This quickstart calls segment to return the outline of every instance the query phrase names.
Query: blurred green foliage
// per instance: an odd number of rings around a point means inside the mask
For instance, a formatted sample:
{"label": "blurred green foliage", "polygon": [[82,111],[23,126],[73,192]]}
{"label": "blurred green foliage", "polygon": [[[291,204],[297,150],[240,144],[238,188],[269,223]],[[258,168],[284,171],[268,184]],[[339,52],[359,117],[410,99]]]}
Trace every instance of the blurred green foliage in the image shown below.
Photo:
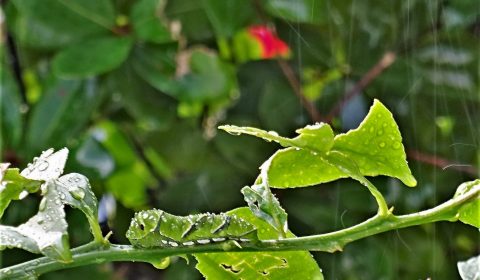
{"label": "blurred green foliage", "polygon": [[[67,170],[87,174],[97,195],[113,194],[117,201],[116,211],[109,210],[108,223],[118,241],[125,241],[124,234],[134,210],[157,207],[179,215],[210,211],[224,211],[243,204],[240,189],[254,181],[260,164],[269,157],[275,147],[250,138],[229,136],[216,130],[217,125],[226,123],[259,127],[293,137],[295,128],[314,122],[295,93],[292,75],[322,116],[326,116],[353,86],[389,51],[396,52],[395,62],[343,106],[330,122],[338,133],[359,125],[372,98],[378,98],[391,110],[400,127],[409,158],[409,164],[420,187],[413,189],[400,187],[400,181],[380,177],[374,180],[397,213],[407,213],[432,206],[451,197],[459,183],[479,176],[480,152],[480,6],[477,0],[448,1],[438,0],[427,1],[239,0],[138,0],[10,0],[2,1],[0,89],[1,161],[23,168],[33,156],[50,147],[69,147],[72,152]],[[456,262],[471,257],[480,250],[477,230],[459,223],[440,223],[376,236],[348,245],[342,253],[314,254],[328,279],[457,279]],[[374,214],[375,204],[365,189],[348,180],[342,180],[322,187],[275,191],[288,213],[290,228],[297,235],[319,233],[355,224]],[[78,270],[83,277],[129,279],[140,275],[152,278],[161,273],[165,279],[199,279],[199,273],[179,259],[163,272],[138,264],[109,264]],[[262,59],[258,48],[265,47],[252,37],[245,41],[250,26],[266,26],[288,45],[291,53],[286,63],[291,72],[285,71],[276,59]],[[2,223],[18,225],[36,212],[38,196],[14,203],[6,210]],[[83,243],[88,232],[88,222],[73,210],[68,215],[73,246]],[[26,252],[10,250],[2,253],[2,267],[34,257]],[[68,271],[44,275],[43,279],[63,278]]]}

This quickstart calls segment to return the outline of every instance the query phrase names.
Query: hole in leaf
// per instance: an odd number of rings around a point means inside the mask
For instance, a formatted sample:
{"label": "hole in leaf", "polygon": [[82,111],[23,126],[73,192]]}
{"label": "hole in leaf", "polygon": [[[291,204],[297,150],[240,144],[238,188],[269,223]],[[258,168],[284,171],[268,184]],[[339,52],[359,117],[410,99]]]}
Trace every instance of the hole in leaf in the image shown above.
{"label": "hole in leaf", "polygon": [[221,266],[226,270],[228,270],[236,274],[240,272],[242,270],[240,269],[235,269],[233,266],[225,264],[222,263]]}

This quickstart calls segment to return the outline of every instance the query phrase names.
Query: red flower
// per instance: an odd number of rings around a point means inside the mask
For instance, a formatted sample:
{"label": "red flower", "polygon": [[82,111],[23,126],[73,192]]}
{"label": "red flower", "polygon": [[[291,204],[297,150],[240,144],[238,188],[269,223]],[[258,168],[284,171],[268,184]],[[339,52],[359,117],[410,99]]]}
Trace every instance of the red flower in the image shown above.
{"label": "red flower", "polygon": [[272,33],[272,30],[265,26],[259,25],[254,26],[250,26],[248,29],[249,34],[253,36],[257,41],[260,44],[262,52],[261,57],[265,59],[272,58],[279,56],[289,56],[290,50],[287,44]]}

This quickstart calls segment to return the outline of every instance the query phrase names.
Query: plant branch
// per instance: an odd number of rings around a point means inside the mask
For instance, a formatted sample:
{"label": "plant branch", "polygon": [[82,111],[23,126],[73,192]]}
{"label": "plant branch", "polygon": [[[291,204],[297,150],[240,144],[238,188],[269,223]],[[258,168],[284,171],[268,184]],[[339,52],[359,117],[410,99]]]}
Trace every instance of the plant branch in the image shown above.
{"label": "plant branch", "polygon": [[338,114],[348,101],[357,95],[365,88],[376,78],[395,62],[397,56],[395,52],[391,51],[387,51],[382,57],[362,78],[350,89],[345,93],[343,98],[335,105],[326,118],[327,123],[331,123],[332,119]]}
{"label": "plant branch", "polygon": [[419,162],[425,163],[439,168],[445,169],[449,168],[471,175],[476,178],[480,172],[480,170],[476,167],[472,165],[468,165],[456,163],[444,158],[433,155],[427,154],[417,150],[407,150],[407,156],[410,158]]}
{"label": "plant branch", "polygon": [[323,118],[316,108],[315,104],[307,99],[303,93],[300,83],[291,67],[285,60],[279,59],[278,63],[284,75],[287,79],[296,96],[298,97],[302,105],[305,109],[309,115],[312,121],[317,122],[322,122]]}
{"label": "plant branch", "polygon": [[379,214],[357,225],[330,233],[301,237],[276,240],[265,240],[241,243],[241,247],[235,246],[232,242],[180,247],[158,248],[138,248],[128,245],[116,245],[104,246],[95,242],[72,249],[73,261],[69,263],[62,263],[46,257],[40,258],[6,268],[0,269],[0,279],[13,279],[35,277],[48,272],[92,264],[116,261],[128,261],[155,262],[162,258],[176,255],[215,252],[226,252],[287,251],[303,250],[333,252],[342,250],[345,245],[356,240],[384,232],[397,229],[440,221],[458,221],[458,212],[461,207],[480,196],[480,185],[476,185],[467,193],[449,200],[434,208],[411,214],[396,216],[392,215],[384,216]]}

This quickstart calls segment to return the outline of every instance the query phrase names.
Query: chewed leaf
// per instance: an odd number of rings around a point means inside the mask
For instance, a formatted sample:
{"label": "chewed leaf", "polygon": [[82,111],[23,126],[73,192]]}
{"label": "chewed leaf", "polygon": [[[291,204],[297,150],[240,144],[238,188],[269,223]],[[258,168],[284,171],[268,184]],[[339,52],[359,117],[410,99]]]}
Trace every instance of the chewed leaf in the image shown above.
{"label": "chewed leaf", "polygon": [[1,239],[3,247],[15,247],[24,249],[33,252],[40,252],[45,255],[52,258],[63,262],[67,262],[71,261],[71,255],[68,242],[67,224],[65,220],[65,216],[64,207],[60,199],[60,193],[58,189],[58,185],[52,179],[42,186],[42,191],[44,196],[40,204],[38,213],[31,218],[25,223],[15,228],[11,227],[3,227],[3,231],[10,236]]}
{"label": "chewed leaf", "polygon": [[469,259],[465,261],[458,262],[457,265],[462,280],[476,280],[480,279],[480,256],[476,256]]}
{"label": "chewed leaf", "polygon": [[59,185],[58,191],[60,192],[59,198],[60,198],[63,204],[67,204],[73,207],[81,210],[86,216],[89,222],[93,233],[93,227],[98,227],[98,205],[97,200],[94,194],[91,189],[88,179],[84,176],[80,174],[75,173],[71,173],[63,176],[58,179],[56,183]]}
{"label": "chewed leaf", "polygon": [[345,134],[340,134],[335,137],[332,149],[340,152],[356,163],[364,176],[371,176],[384,175],[398,178],[406,185],[412,187],[416,185],[416,181],[411,172],[407,164],[405,150],[402,143],[402,138],[398,127],[390,111],[379,101],[375,100],[368,114],[358,128],[350,131]]}
{"label": "chewed leaf", "polygon": [[[207,280],[212,279],[292,279],[293,275],[297,279],[324,279],[321,270],[316,262],[308,251],[294,251],[292,252],[241,252],[194,254],[198,262],[196,267],[203,275]],[[245,207],[231,211],[227,214],[235,215],[253,224],[258,230],[259,239],[274,239],[278,237],[277,230],[261,219],[255,217],[249,209]],[[287,237],[293,237],[293,234],[288,233]]]}
{"label": "chewed leaf", "polygon": [[285,237],[288,230],[287,218],[287,214],[280,204],[276,197],[273,195],[269,187],[266,182],[261,182],[260,184],[254,185],[250,187],[246,186],[241,191],[244,196],[244,198],[253,214],[258,217],[266,221],[271,225],[279,232],[281,237]]}
{"label": "chewed leaf", "polygon": [[[469,224],[480,229],[480,197],[476,198],[459,209],[459,219],[464,223]],[[478,180],[463,183],[458,187],[456,192],[454,196],[455,197],[461,196],[473,191],[478,191],[480,188],[480,179],[476,179]]]}
{"label": "chewed leaf", "polygon": [[17,200],[22,199],[30,193],[38,191],[42,182],[40,181],[28,179],[24,177],[19,174],[19,170],[15,168],[7,169],[9,164],[0,164],[0,173],[1,171],[0,180],[0,216],[1,218],[5,210],[8,206],[11,200]]}
{"label": "chewed leaf", "polygon": [[64,168],[69,152],[67,148],[64,148],[54,153],[54,149],[49,149],[43,152],[39,157],[35,157],[32,163],[28,164],[27,167],[20,174],[28,179],[39,180],[48,181],[46,180],[57,179],[63,172]]}
{"label": "chewed leaf", "polygon": [[330,126],[324,123],[320,123],[313,125],[307,125],[306,127],[295,130],[299,135],[294,138],[288,138],[280,136],[275,131],[267,131],[251,127],[241,127],[229,125],[220,126],[219,129],[225,130],[227,132],[234,135],[246,134],[261,138],[267,141],[274,141],[285,147],[293,147],[322,153],[327,151],[333,146],[333,132]]}

